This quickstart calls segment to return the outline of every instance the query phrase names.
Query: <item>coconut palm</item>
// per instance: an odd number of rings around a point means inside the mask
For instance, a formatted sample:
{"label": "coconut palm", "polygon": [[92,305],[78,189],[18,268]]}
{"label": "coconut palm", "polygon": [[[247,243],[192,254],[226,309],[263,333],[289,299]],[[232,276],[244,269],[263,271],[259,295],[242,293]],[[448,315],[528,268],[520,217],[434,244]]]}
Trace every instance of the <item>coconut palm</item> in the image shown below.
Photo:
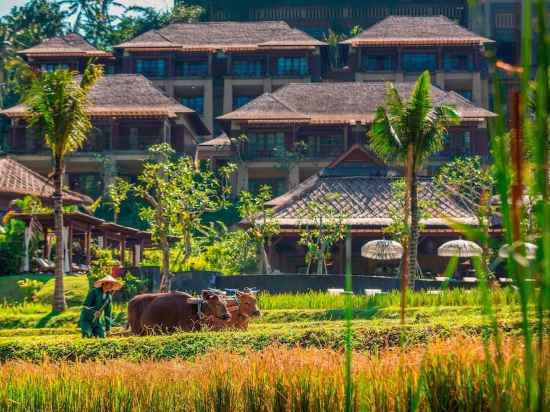
{"label": "coconut palm", "polygon": [[407,283],[407,276],[412,282],[416,274],[417,258],[418,226],[419,222],[417,174],[431,156],[440,151],[443,147],[448,126],[459,122],[460,118],[455,109],[449,106],[442,105],[433,107],[430,96],[431,83],[429,71],[425,71],[418,79],[408,100],[403,100],[395,86],[390,84],[388,88],[387,100],[384,106],[378,108],[372,127],[369,133],[371,149],[381,158],[391,164],[406,166],[407,174],[408,197],[407,206],[410,222],[408,233],[408,273],[403,273],[405,287]]}
{"label": "coconut palm", "polygon": [[78,78],[76,73],[66,69],[47,72],[38,73],[34,79],[24,101],[30,112],[28,127],[37,127],[43,135],[44,142],[51,149],[53,161],[52,177],[55,189],[53,196],[55,234],[56,241],[55,284],[53,306],[54,311],[62,311],[66,308],[64,293],[63,270],[64,266],[63,241],[63,176],[65,171],[64,162],[65,156],[83,146],[86,141],[91,125],[90,119],[85,109],[87,95],[92,86],[102,75],[102,66],[91,64],[86,67],[82,76]]}

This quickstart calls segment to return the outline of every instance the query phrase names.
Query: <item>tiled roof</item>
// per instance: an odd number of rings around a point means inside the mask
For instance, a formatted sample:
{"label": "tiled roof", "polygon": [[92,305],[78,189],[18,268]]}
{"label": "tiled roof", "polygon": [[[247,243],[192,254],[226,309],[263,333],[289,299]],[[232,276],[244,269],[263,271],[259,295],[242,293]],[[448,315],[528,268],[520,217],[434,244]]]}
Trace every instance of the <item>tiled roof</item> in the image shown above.
{"label": "tiled roof", "polygon": [[[179,114],[186,114],[197,118],[193,120],[199,121],[198,126],[202,133],[197,132],[200,136],[209,134],[208,130],[199,118],[195,111],[181,104],[174,99],[165,95],[142,75],[128,74],[117,74],[115,75],[105,75],[93,86],[88,96],[90,105],[87,112],[92,116],[99,117],[119,116],[124,117],[175,117]],[[21,104],[0,112],[9,117],[22,117],[26,115],[26,107]]]}
{"label": "tiled roof", "polygon": [[[387,96],[387,84],[382,82],[327,82],[325,83],[292,83],[285,86],[272,93],[265,93],[247,104],[236,110],[219,117],[220,120],[239,120],[256,122],[271,121],[286,121],[291,122],[349,124],[372,122],[377,108],[385,103]],[[455,92],[446,92],[432,84],[431,93],[433,105],[453,105],[463,119],[481,119],[495,116],[490,112],[477,106]],[[394,84],[402,97],[408,98],[415,87],[415,82],[402,82]]]}
{"label": "tiled roof", "polygon": [[401,16],[389,16],[361,33],[355,37],[345,40],[343,44],[350,44],[354,46],[369,45],[407,44],[416,45],[455,44],[479,44],[492,43],[493,41],[470,31],[444,16],[429,16],[423,17]]}
{"label": "tiled roof", "polygon": [[119,48],[130,48],[149,49],[153,48],[198,51],[211,51],[220,49],[227,50],[253,50],[261,48],[296,48],[313,47],[325,45],[325,43],[321,42],[301,31],[290,27],[285,21],[263,21],[261,22],[213,22],[191,23],[176,23],[157,30],[152,30],[114,47]]}
{"label": "tiled roof", "polygon": [[223,133],[218,136],[217,137],[203,142],[198,145],[199,147],[204,148],[212,147],[217,148],[223,148],[228,147],[231,145],[231,141],[227,134]]}
{"label": "tiled roof", "polygon": [[[53,183],[43,176],[10,158],[2,158],[0,161],[0,196],[5,197],[11,197],[15,198],[30,195],[46,200],[50,200],[54,192]],[[75,204],[91,204],[92,200],[88,196],[72,191],[64,190],[64,202]]]}
{"label": "tiled roof", "polygon": [[19,54],[28,55],[62,55],[98,57],[109,57],[113,54],[97,49],[89,43],[81,36],[75,33],[71,33],[66,35],[47,39],[37,45],[30,48],[19,51]]}
{"label": "tiled roof", "polygon": [[[393,177],[361,176],[325,176],[315,175],[302,183],[293,191],[283,196],[287,200],[277,204],[279,200],[275,199],[270,203],[276,206],[274,214],[275,219],[283,226],[298,226],[306,223],[305,215],[308,203],[315,202],[331,205],[345,217],[344,223],[354,226],[386,226],[392,223],[391,211],[399,206],[392,194],[392,183],[399,178]],[[436,192],[431,179],[419,180],[419,200],[429,205],[428,210],[430,217],[422,222],[428,226],[447,226],[450,219],[464,223],[474,224],[478,221],[472,211],[464,204],[447,193]],[[326,195],[339,194],[336,198]]]}

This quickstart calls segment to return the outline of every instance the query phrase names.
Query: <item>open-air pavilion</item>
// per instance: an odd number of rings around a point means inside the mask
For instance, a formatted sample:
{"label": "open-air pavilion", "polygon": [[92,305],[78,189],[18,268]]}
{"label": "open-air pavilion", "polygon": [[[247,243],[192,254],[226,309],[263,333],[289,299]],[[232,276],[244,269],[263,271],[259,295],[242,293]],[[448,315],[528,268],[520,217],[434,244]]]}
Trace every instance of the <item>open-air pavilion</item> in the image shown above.
{"label": "open-air pavilion", "polygon": [[[81,212],[64,213],[63,245],[64,255],[64,269],[66,273],[89,265],[92,258],[91,246],[93,241],[100,247],[111,249],[122,264],[128,261],[134,267],[140,264],[144,249],[152,247],[151,234],[140,230],[108,222]],[[52,213],[32,214],[14,213],[11,217],[24,222],[27,227],[25,231],[25,254],[22,266],[22,271],[29,271],[31,266],[31,259],[29,247],[31,238],[35,236],[36,231],[40,231],[43,235],[44,240],[43,247],[43,257],[50,256],[52,235],[54,231],[54,217]]]}

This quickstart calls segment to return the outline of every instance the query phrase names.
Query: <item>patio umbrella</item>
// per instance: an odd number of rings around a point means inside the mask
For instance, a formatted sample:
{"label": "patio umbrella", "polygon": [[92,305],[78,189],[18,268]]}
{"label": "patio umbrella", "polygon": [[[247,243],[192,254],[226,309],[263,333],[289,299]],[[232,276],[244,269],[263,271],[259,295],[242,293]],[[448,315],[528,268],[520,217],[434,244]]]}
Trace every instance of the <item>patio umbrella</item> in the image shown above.
{"label": "patio umbrella", "polygon": [[480,246],[473,242],[467,240],[457,239],[445,243],[438,248],[438,256],[447,257],[467,257],[482,256],[482,250]]}
{"label": "patio umbrella", "polygon": [[[523,245],[525,248],[525,253],[526,253],[525,257],[529,260],[533,260],[536,258],[537,246],[534,244],[525,242]],[[505,244],[499,249],[498,256],[503,259],[507,259],[510,255],[510,245],[506,244]],[[520,251],[519,244],[518,247],[514,249],[519,252]]]}
{"label": "patio umbrella", "polygon": [[384,239],[370,241],[363,245],[361,249],[361,254],[363,257],[375,260],[397,260],[402,258],[403,254],[403,248],[401,244],[395,241],[388,240]]}

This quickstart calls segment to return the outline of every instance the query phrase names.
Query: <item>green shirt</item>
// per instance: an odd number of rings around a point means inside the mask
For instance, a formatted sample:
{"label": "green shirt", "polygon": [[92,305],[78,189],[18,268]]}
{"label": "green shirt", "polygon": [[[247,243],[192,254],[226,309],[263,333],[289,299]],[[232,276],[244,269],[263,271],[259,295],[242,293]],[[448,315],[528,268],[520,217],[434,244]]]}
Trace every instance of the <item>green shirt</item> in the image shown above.
{"label": "green shirt", "polygon": [[[102,288],[92,288],[89,292],[84,302],[81,314],[81,318],[83,318],[90,323],[94,322],[94,314],[103,307],[102,315],[104,315],[105,329],[109,331],[112,325],[112,294],[103,292]],[[101,325],[101,315],[99,321]]]}

